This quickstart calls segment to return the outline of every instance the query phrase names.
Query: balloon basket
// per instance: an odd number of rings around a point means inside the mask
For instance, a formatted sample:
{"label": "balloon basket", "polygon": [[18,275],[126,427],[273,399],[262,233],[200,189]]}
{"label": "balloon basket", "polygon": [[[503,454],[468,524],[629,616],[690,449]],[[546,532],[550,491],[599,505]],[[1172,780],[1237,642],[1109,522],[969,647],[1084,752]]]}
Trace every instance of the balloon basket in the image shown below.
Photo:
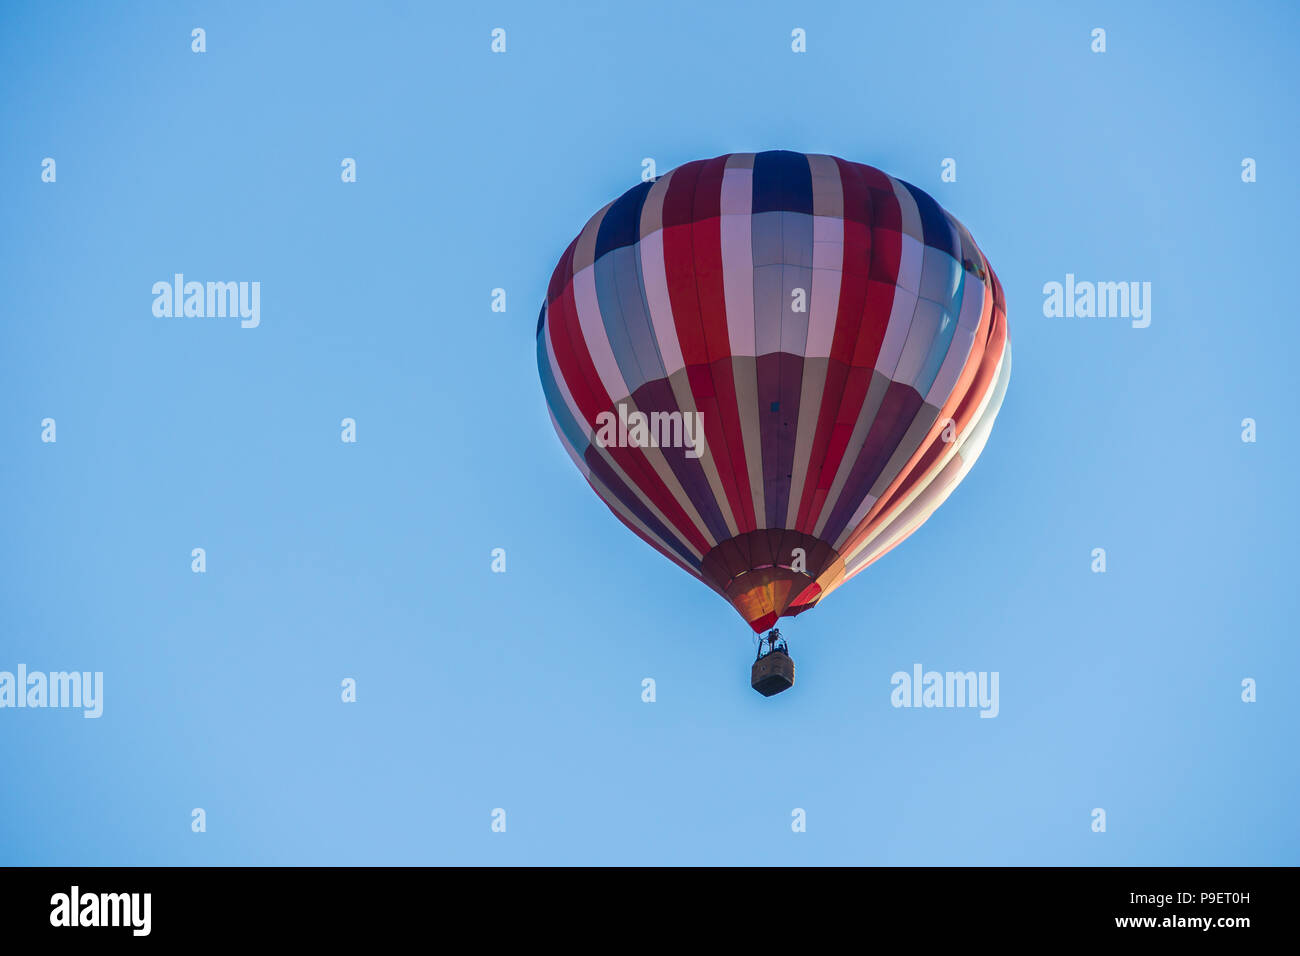
{"label": "balloon basket", "polygon": [[795,663],[785,651],[775,650],[757,659],[751,668],[751,684],[754,690],[768,698],[792,687],[795,681]]}

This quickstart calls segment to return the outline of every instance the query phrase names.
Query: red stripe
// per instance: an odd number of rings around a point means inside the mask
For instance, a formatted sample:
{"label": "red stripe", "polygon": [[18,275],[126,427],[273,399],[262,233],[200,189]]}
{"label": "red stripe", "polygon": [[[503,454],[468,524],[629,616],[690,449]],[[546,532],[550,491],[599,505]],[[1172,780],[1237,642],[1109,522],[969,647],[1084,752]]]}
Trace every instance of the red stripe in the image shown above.
{"label": "red stripe", "polygon": [[558,299],[573,273],[573,259],[579,237],[575,237],[567,247],[552,275],[548,288],[547,299],[551,301]]}
{"label": "red stripe", "polygon": [[[711,449],[722,487],[740,532],[755,529],[733,380],[723,292],[720,229],[721,172],[727,157],[715,160],[690,163],[674,172],[665,199],[663,246],[671,307],[695,405],[703,414],[706,444]],[[712,217],[702,222],[694,217],[712,212]],[[712,273],[701,279],[700,272]]]}
{"label": "red stripe", "polygon": [[583,418],[594,427],[596,416],[612,406],[612,399],[605,392],[592,362],[579,326],[571,278],[561,286],[559,295],[548,302],[548,317],[546,331],[550,338],[557,365],[557,373],[567,386]]}

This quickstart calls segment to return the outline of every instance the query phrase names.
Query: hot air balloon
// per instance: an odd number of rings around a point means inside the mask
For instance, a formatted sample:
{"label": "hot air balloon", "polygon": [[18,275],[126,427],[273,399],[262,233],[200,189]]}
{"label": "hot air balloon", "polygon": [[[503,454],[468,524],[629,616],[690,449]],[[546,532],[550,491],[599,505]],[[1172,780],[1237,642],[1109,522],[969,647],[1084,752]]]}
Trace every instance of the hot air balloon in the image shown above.
{"label": "hot air balloon", "polygon": [[[535,332],[542,389],[559,439],[597,495],[630,531],[727,600],[760,636],[782,617],[804,613],[908,537],[945,501],[983,450],[1006,389],[1011,365],[1003,292],[995,273],[965,227],[922,190],[872,167],[825,155],[771,151],[733,154],[685,164],[651,182],[642,182],[597,212],[569,245],[553,272]],[[784,642],[776,631],[761,642],[750,680],[764,695],[788,688],[795,676]]]}

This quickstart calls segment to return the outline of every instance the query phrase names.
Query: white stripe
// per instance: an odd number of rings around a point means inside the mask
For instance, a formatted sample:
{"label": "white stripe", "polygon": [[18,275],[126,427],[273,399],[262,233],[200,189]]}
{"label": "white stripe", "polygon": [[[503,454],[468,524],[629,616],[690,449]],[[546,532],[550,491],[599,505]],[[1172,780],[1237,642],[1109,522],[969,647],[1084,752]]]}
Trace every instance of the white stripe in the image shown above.
{"label": "white stripe", "polygon": [[615,360],[599,308],[595,287],[594,266],[588,266],[575,275],[573,281],[575,306],[578,316],[582,335],[606,393],[614,400],[631,393]]}
{"label": "white stripe", "polygon": [[676,329],[667,281],[663,244],[663,230],[658,230],[641,238],[639,243],[641,256],[642,276],[646,296],[646,300],[666,374],[670,375],[685,366]]}
{"label": "white stripe", "polygon": [[843,220],[816,216],[814,224],[813,271],[808,337],[805,357],[829,357],[833,339],[843,278]]}
{"label": "white stripe", "polygon": [[720,227],[724,296],[729,339],[732,355],[756,356],[754,306],[754,272],[752,242],[752,169],[729,167],[724,170],[721,195],[722,213]]}

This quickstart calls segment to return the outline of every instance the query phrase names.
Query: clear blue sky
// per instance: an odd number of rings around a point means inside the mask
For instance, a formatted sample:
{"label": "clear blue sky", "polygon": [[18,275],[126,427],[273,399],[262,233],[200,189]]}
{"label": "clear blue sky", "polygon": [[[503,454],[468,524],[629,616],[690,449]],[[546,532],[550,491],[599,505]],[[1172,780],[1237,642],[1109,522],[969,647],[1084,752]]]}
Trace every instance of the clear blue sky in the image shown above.
{"label": "clear blue sky", "polygon": [[[392,0],[357,4],[6,4],[0,14],[0,254],[5,288],[0,357],[0,669],[104,671],[104,717],[54,710],[0,710],[0,862],[45,864],[436,863],[1297,864],[1297,719],[1294,299],[1299,14],[1292,5],[1152,4],[496,4],[482,11]],[[920,533],[785,630],[800,668],[795,690],[767,701],[749,689],[750,631],[726,603],[630,535],[589,491],[552,433],[535,367],[533,329],[552,266],[589,215],[637,181],[645,156],[663,171],[688,160],[768,147],[825,152],[877,166],[930,192],[972,231],[1005,285],[1016,370],[988,448],[967,480]],[[151,286],[178,271],[193,279],[261,281],[261,324],[153,317]],[[928,669],[999,671],[1002,712],[892,709],[890,676],[919,662]],[[1153,323],[1043,317],[1042,285],[1065,277],[1152,282]],[[507,29],[507,54],[489,53],[491,28]],[[357,159],[358,183],[340,183],[341,158]],[[358,703],[340,703],[342,678],[358,680]],[[1258,160],[1258,183],[1240,181],[1242,157]],[[340,442],[341,418],[357,420],[358,443]],[[207,29],[207,53],[190,52],[191,28]],[[790,53],[792,28],[807,30],[808,53]],[[1107,29],[1107,53],[1090,52],[1091,28]],[[1240,441],[1242,418],[1258,420],[1258,443]],[[1094,547],[1108,550],[1107,574],[1090,573]],[[958,182],[939,182],[944,157],[958,160]],[[207,549],[207,573],[190,573],[193,547]],[[1258,703],[1240,701],[1242,678],[1258,681]],[[494,547],[507,548],[507,573],[489,571]],[[57,160],[57,183],[40,182],[42,158]],[[492,288],[507,289],[507,313],[490,311]],[[192,808],[207,810],[207,833],[190,832]],[[39,441],[44,417],[57,419],[57,443]],[[1094,806],[1108,811],[1107,833],[1089,829]],[[507,809],[507,833],[490,832],[494,807]],[[658,702],[641,702],[642,678],[657,680]],[[807,833],[790,832],[793,808],[807,810]]]}

